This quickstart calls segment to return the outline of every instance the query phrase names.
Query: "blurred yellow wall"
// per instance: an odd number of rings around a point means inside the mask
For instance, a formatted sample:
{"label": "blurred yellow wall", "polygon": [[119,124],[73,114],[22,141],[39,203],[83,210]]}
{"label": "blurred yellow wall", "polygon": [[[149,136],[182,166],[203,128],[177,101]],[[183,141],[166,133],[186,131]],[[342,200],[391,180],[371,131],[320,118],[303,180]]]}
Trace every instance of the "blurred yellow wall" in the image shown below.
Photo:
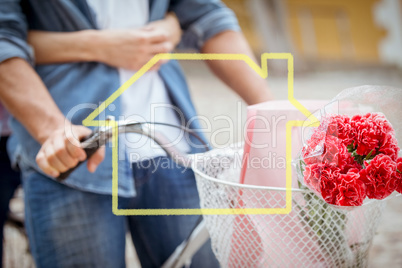
{"label": "blurred yellow wall", "polygon": [[385,30],[378,27],[374,21],[374,7],[378,0],[285,0],[285,7],[290,34],[291,39],[295,50],[301,56],[309,59],[326,60],[345,60],[363,62],[379,62],[379,44],[381,40],[386,34]]}

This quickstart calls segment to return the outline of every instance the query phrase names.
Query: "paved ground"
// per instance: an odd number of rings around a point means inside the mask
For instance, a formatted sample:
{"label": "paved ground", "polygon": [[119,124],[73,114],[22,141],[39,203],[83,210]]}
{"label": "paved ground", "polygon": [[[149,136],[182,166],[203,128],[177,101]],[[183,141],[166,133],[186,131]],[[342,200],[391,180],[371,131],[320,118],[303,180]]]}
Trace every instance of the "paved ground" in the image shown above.
{"label": "paved ground", "polygon": [[[232,119],[235,130],[233,137],[224,132],[214,136],[215,146],[223,145],[226,143],[240,141],[241,137],[237,129],[245,119],[246,106],[241,102],[240,98],[213,76],[202,62],[185,62],[183,66],[188,78],[194,100],[200,115],[211,121],[211,137],[214,130],[228,127],[230,123],[224,118],[215,116],[227,116]],[[373,68],[364,70],[326,71],[313,73],[295,74],[295,98],[300,99],[330,99],[345,88],[367,84],[388,85],[402,88],[402,71],[391,69],[384,69]],[[370,255],[370,267],[402,267],[402,198],[395,198],[389,202],[377,235],[374,240]],[[31,267],[28,257],[23,258],[27,248],[22,235],[10,226],[6,228],[6,237],[13,237],[12,241],[19,243],[21,251],[16,255],[19,262],[9,262],[5,267]],[[277,99],[287,99],[287,84],[285,75],[279,71],[268,79],[271,90]],[[128,267],[139,267],[133,249],[130,239],[128,239]],[[8,251],[9,260],[15,252]]]}

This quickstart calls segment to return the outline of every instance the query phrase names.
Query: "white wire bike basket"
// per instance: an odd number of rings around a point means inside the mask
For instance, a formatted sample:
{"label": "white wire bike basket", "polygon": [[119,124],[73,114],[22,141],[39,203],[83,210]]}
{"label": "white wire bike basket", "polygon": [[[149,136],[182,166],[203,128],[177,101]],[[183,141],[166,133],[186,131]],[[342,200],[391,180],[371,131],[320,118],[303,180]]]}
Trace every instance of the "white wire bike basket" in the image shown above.
{"label": "white wire bike basket", "polygon": [[[376,230],[379,224],[385,205],[384,201],[372,201],[358,208],[341,210],[327,204],[307,189],[292,189],[292,211],[288,214],[248,215],[203,215],[211,238],[213,250],[222,267],[366,267],[368,262],[368,253]],[[285,207],[285,188],[263,187],[239,184],[241,164],[242,146],[236,145],[230,149],[214,150],[195,158],[192,165],[195,174],[202,209],[217,208],[276,208]]]}

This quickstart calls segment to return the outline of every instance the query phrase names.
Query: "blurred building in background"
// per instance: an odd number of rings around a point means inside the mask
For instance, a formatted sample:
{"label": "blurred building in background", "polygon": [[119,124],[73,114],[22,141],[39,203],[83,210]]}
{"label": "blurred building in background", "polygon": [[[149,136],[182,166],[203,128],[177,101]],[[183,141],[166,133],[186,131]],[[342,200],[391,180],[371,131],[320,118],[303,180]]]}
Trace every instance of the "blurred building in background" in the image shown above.
{"label": "blurred building in background", "polygon": [[256,53],[267,52],[291,52],[299,62],[308,67],[313,65],[322,64],[341,66],[345,64],[360,65],[392,65],[402,68],[402,0],[254,0],[223,0],[227,5],[234,10],[238,17],[243,30]]}

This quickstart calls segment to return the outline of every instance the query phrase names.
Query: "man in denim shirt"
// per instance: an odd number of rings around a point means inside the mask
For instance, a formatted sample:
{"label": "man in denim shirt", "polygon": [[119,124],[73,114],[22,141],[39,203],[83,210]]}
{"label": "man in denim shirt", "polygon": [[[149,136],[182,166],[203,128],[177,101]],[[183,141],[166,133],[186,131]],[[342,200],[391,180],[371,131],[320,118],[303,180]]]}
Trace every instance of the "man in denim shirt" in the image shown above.
{"label": "man in denim shirt", "polygon": [[[0,0],[0,98],[15,118],[11,124],[15,137],[10,143],[10,150],[22,171],[23,181],[26,198],[26,224],[32,252],[38,267],[124,267],[125,224],[127,219],[142,267],[159,267],[188,234],[196,221],[197,216],[146,217],[119,217],[112,214],[111,207],[111,176],[112,172],[111,147],[106,147],[104,158],[101,150],[88,161],[87,168],[81,165],[63,184],[51,179],[86,157],[77,139],[86,136],[91,130],[79,125],[85,117],[120,86],[117,69],[98,60],[34,66],[35,59],[31,47],[26,43],[27,30],[78,33],[97,28],[93,14],[85,1]],[[176,14],[183,32],[181,46],[207,53],[239,53],[253,55],[241,34],[233,13],[218,1],[198,0],[149,0],[149,21],[161,20],[169,10]],[[155,163],[132,166],[127,161],[119,163],[119,208],[192,208],[200,206],[192,171],[179,168],[166,170],[158,169],[151,175]],[[208,61],[213,72],[250,104],[269,99],[266,83],[243,62]],[[173,104],[179,108],[187,121],[197,116],[183,75],[177,62],[171,61],[160,67],[159,71]],[[212,267],[217,265],[209,245],[205,245],[193,259],[193,267]],[[101,114],[101,118],[111,115],[117,118],[121,113],[120,103],[115,103],[114,109],[107,109]],[[65,118],[78,104],[85,108],[76,111],[70,121]],[[194,129],[200,129],[199,121],[195,120],[189,126]]]}

